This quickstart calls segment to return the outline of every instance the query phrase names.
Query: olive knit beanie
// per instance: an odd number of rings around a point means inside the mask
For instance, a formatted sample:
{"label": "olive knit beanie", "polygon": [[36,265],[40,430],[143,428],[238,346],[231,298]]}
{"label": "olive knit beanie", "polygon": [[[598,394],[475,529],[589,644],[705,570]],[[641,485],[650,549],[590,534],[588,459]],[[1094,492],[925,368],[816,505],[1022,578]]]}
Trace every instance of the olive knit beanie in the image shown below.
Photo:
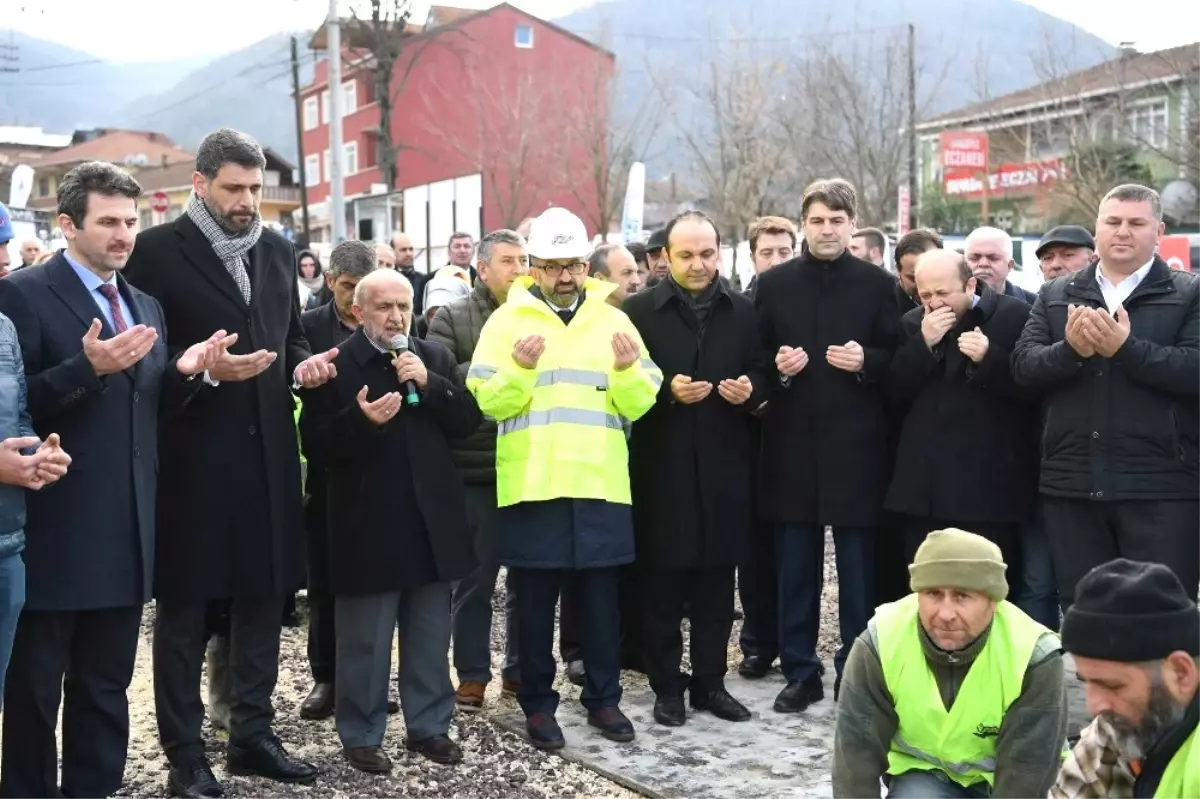
{"label": "olive knit beanie", "polygon": [[935,588],[954,588],[981,593],[996,601],[1004,600],[1008,593],[1008,585],[1005,577],[1006,565],[999,547],[984,537],[958,529],[952,528],[929,533],[918,549],[913,562],[909,567],[911,590],[915,592]]}

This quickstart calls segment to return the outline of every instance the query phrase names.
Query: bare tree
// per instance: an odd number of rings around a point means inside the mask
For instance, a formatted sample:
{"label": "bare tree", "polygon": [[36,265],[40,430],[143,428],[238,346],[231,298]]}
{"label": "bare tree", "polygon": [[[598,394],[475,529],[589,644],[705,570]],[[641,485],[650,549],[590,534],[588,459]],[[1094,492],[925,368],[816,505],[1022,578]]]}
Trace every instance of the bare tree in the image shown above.
{"label": "bare tree", "polygon": [[390,192],[397,186],[400,154],[407,146],[397,138],[393,127],[393,113],[413,71],[427,49],[436,46],[457,54],[457,50],[448,39],[450,34],[466,36],[461,30],[453,26],[435,27],[429,30],[411,22],[413,7],[411,0],[360,0],[352,5],[351,20],[347,27],[347,47],[353,52],[363,53],[366,60],[362,67],[371,75],[374,100],[379,104],[379,128],[377,138],[377,155],[380,172]]}
{"label": "bare tree", "polygon": [[608,233],[619,218],[629,171],[634,162],[646,160],[656,132],[653,95],[645,93],[635,107],[623,107],[620,76],[612,73],[608,61],[587,61],[588,68],[578,79],[568,82],[570,97],[564,97],[560,107],[566,110],[565,133],[560,158],[564,163],[560,170],[566,179],[567,189],[585,213],[585,221],[602,235]]}
{"label": "bare tree", "polygon": [[685,80],[662,68],[646,68],[660,109],[671,123],[676,136],[691,158],[694,177],[703,191],[710,211],[726,236],[739,241],[751,220],[767,213],[782,213],[789,189],[795,186],[797,172],[804,158],[797,146],[796,131],[787,129],[788,105],[801,102],[788,83],[784,59],[761,52],[741,41],[734,40],[727,46],[713,49],[705,80]]}
{"label": "bare tree", "polygon": [[[859,191],[859,219],[878,226],[895,217],[898,190],[907,172],[908,143],[903,131],[908,128],[908,43],[904,28],[882,31],[866,31],[806,48],[792,65],[792,72],[808,103],[801,124],[807,124],[810,146],[816,161],[830,174],[849,179]],[[948,70],[949,59],[936,72],[918,66],[916,84],[919,88],[916,105],[917,119],[924,117]]]}
{"label": "bare tree", "polygon": [[[448,124],[429,113],[421,114],[430,132],[436,134],[467,167],[481,173],[484,204],[494,207],[504,227],[515,229],[522,219],[534,215],[540,202],[563,189],[564,181],[559,153],[562,146],[561,135],[553,110],[557,108],[553,83],[542,79],[532,69],[522,69],[511,74],[493,75],[473,80],[471,76],[476,73],[474,66],[458,77],[474,82],[474,89],[465,96],[436,77],[430,79],[425,108],[445,108],[447,98],[457,97],[464,102],[463,124]],[[486,70],[486,63],[477,67]]]}

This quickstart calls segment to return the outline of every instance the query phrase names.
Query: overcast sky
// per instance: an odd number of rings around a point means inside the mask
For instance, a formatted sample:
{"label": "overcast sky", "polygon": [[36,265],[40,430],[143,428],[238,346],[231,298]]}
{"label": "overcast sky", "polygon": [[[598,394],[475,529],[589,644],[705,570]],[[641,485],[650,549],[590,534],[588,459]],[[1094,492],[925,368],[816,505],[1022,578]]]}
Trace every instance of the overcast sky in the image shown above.
{"label": "overcast sky", "polygon": [[[214,55],[235,51],[277,32],[315,27],[327,12],[329,0],[123,0],[117,4],[83,0],[0,0],[7,8],[0,27],[9,27],[108,59],[127,61],[153,61]],[[1114,44],[1132,40],[1141,50],[1154,50],[1195,41],[1200,30],[1200,5],[1190,0],[1022,0],[1039,9],[1069,21]],[[563,16],[596,0],[512,0],[513,4],[545,19]],[[499,0],[442,0],[443,4],[485,9]],[[196,31],[218,35],[195,36]],[[18,7],[15,16],[10,10],[13,3]],[[349,7],[349,0],[340,0],[343,7]]]}

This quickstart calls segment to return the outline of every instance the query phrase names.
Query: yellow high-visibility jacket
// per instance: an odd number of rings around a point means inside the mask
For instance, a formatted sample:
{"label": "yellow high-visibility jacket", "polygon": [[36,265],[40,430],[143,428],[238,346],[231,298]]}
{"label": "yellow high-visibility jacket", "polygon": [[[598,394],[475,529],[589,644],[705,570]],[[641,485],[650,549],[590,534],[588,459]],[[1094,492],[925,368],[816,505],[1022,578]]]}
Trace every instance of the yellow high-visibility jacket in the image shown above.
{"label": "yellow high-visibility jacket", "polygon": [[[662,373],[649,357],[638,332],[626,315],[605,301],[616,285],[588,278],[584,298],[568,327],[543,300],[531,294],[532,277],[521,277],[511,286],[506,302],[484,324],[467,376],[467,388],[474,394],[483,413],[498,422],[496,459],[498,507],[559,498],[598,499],[624,504],[631,504],[625,424],[643,416],[653,405],[663,381]],[[641,348],[644,357],[623,371],[615,371],[612,338],[617,331],[629,335]],[[524,369],[512,357],[515,342],[532,335],[543,336],[547,345],[535,369]]]}

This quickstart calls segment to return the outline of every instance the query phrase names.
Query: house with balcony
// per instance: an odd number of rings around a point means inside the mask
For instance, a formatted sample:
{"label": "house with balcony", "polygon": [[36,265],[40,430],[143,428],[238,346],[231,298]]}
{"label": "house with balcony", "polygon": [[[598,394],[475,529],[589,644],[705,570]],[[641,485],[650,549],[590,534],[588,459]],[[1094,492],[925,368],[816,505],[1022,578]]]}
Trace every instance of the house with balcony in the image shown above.
{"label": "house with balcony", "polygon": [[[339,91],[342,137],[341,166],[349,237],[384,241],[399,229],[413,237],[420,270],[445,263],[445,247],[451,232],[462,230],[476,237],[489,230],[512,226],[554,204],[570,208],[596,233],[605,181],[597,180],[597,170],[605,167],[609,83],[615,66],[613,54],[555,25],[503,3],[480,12],[434,5],[426,19],[410,20],[392,73],[391,139],[397,149],[396,180],[390,185],[380,169],[381,112],[367,20],[347,20],[342,24],[341,86],[329,87],[328,55],[316,63],[313,82],[301,90],[303,155],[312,242],[328,242],[330,227],[330,92]],[[324,28],[309,43],[315,50],[326,50]]]}
{"label": "house with balcony", "polygon": [[[165,166],[148,167],[136,170],[134,176],[142,187],[144,193],[138,202],[141,229],[176,219],[185,211],[192,190],[195,159],[193,155],[190,160]],[[293,231],[297,228],[295,216],[301,205],[299,187],[294,177],[295,167],[271,148],[264,148],[266,167],[263,174],[264,184],[261,192],[260,213],[263,223],[279,231]],[[167,210],[163,212],[154,210],[155,199],[166,202]]]}
{"label": "house with balcony", "polygon": [[[1125,47],[1117,57],[1090,68],[1055,77],[1037,85],[927,119],[918,124],[922,223],[929,218],[927,211],[940,204],[956,205],[958,216],[980,221],[986,179],[988,222],[1017,233],[1038,234],[1061,221],[1091,224],[1099,198],[1115,184],[1132,180],[1149,183],[1161,192],[1194,199],[1200,170],[1200,42],[1179,47],[1144,54]],[[953,132],[987,133],[987,170],[943,167],[942,147]],[[1177,225],[1196,225],[1200,212],[1190,201],[1172,209]]]}

